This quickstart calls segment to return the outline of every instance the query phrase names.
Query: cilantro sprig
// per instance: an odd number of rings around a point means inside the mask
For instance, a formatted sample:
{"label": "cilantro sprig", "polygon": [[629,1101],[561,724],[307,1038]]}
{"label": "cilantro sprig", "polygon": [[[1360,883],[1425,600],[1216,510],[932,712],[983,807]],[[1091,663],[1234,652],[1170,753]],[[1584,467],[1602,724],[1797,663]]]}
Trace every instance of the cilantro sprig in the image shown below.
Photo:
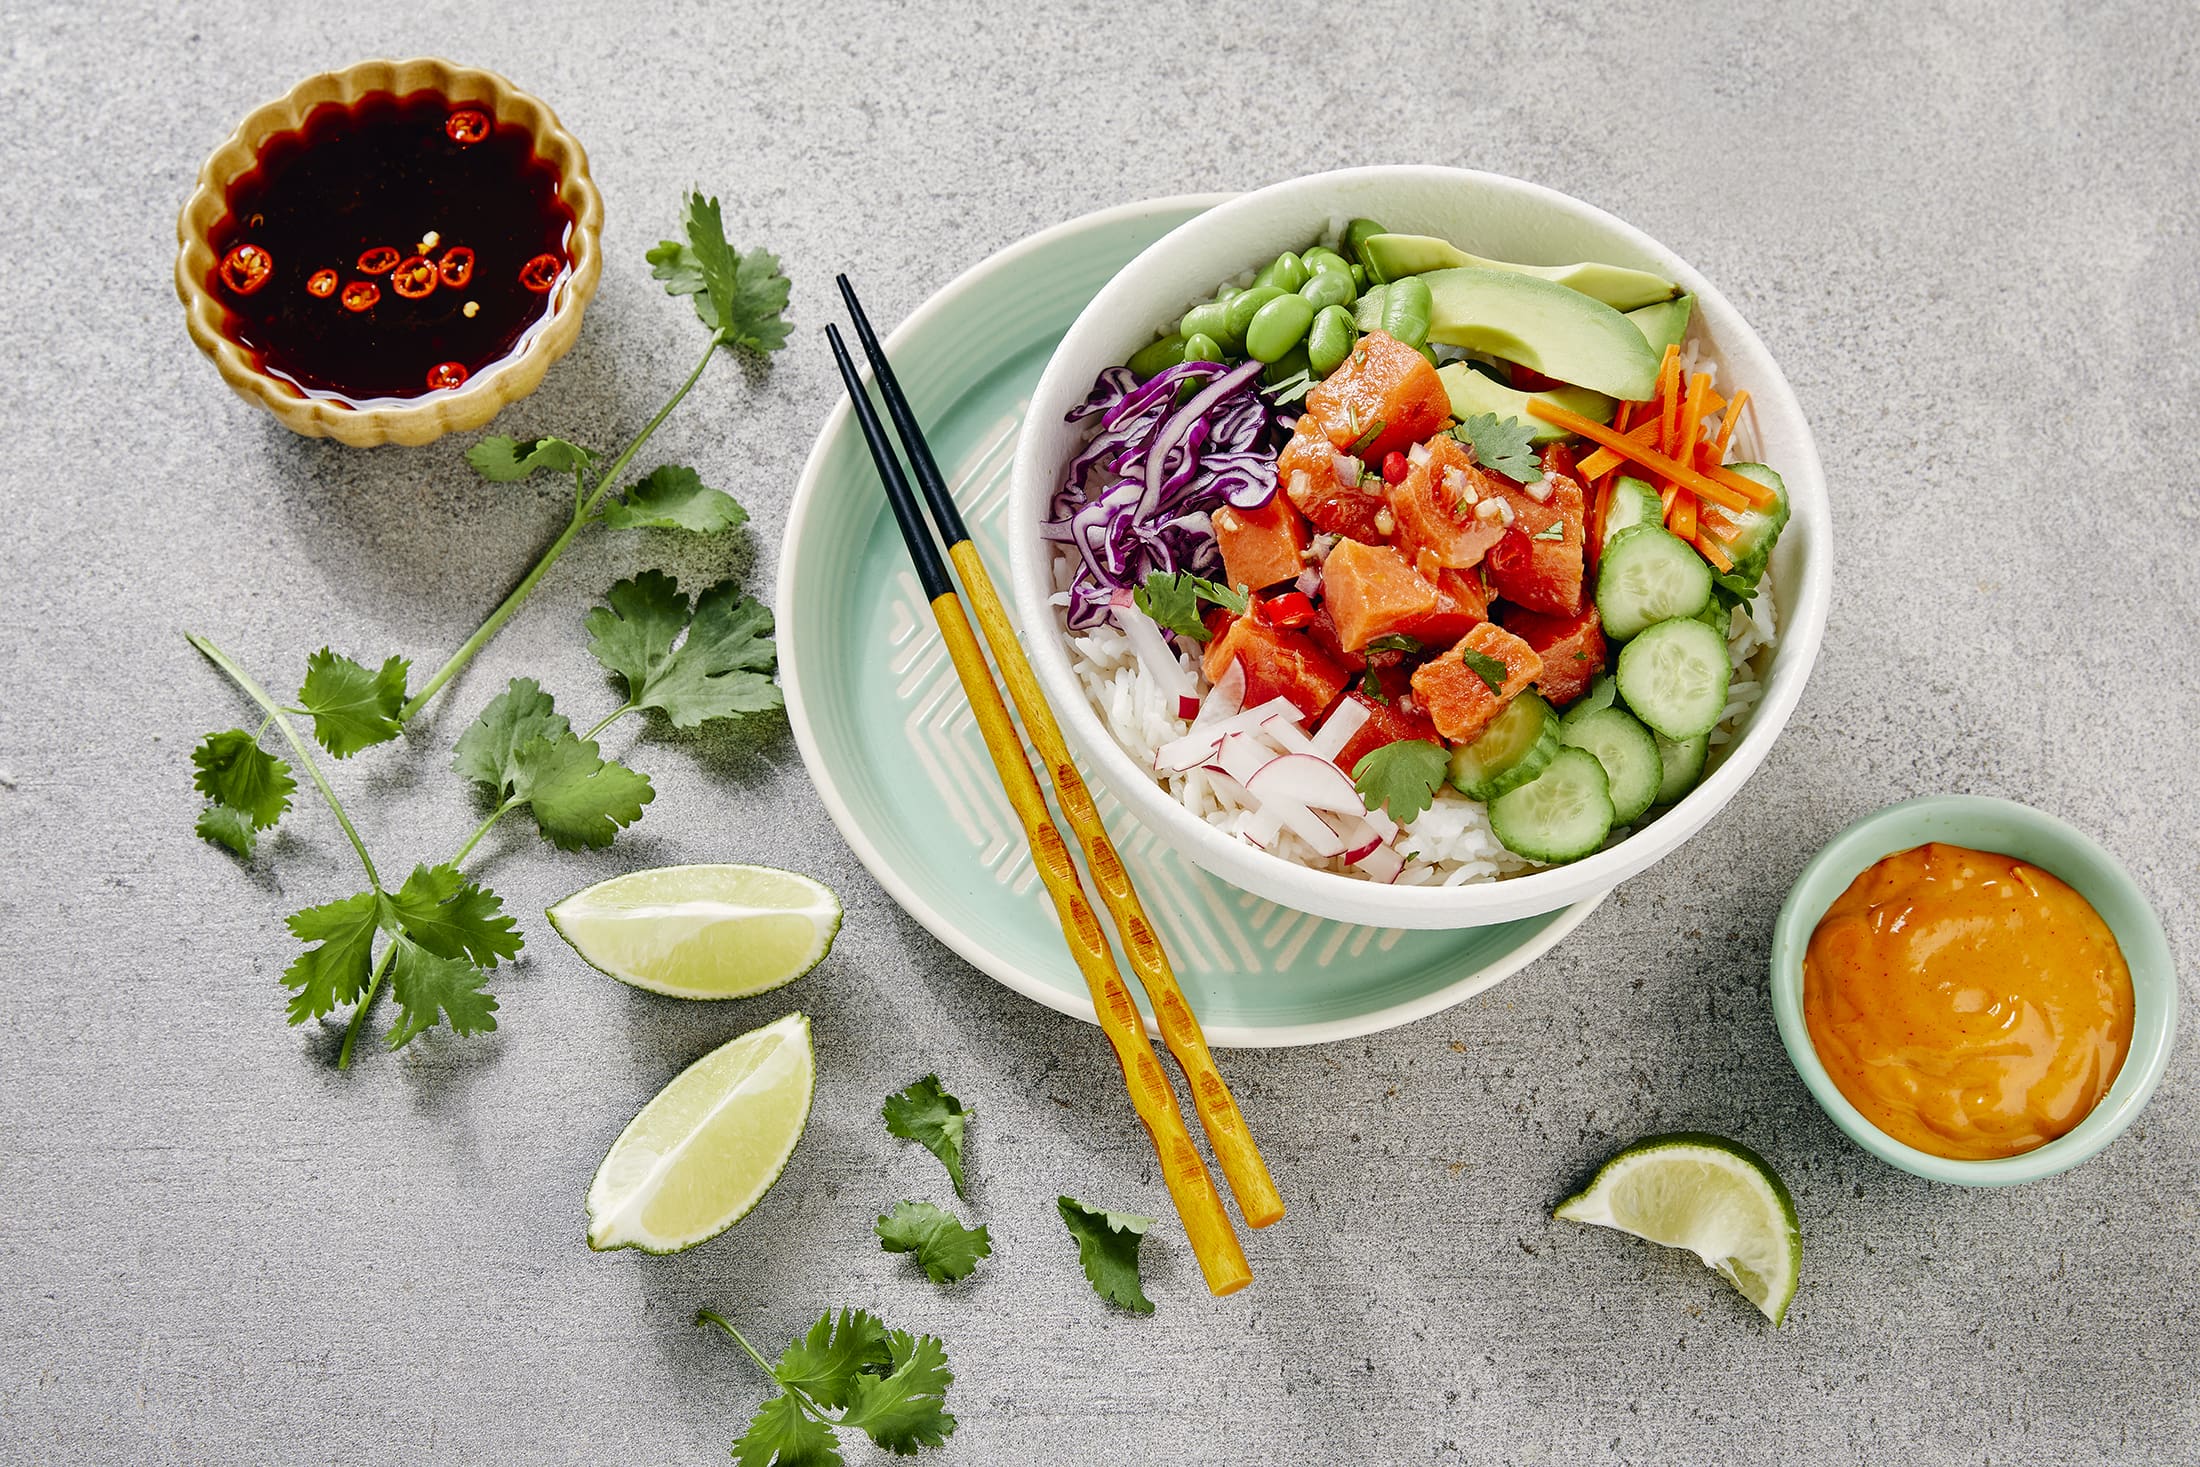
{"label": "cilantro sprig", "polygon": [[936,1074],[928,1074],[887,1099],[881,1110],[890,1135],[918,1142],[943,1163],[957,1196],[966,1196],[963,1151],[967,1122],[974,1113],[943,1088]]}
{"label": "cilantro sprig", "polygon": [[837,1317],[829,1311],[770,1362],[725,1318],[707,1307],[697,1312],[696,1325],[721,1329],[771,1378],[780,1391],[761,1405],[731,1451],[739,1467],[840,1467],[839,1429],[859,1429],[879,1447],[900,1456],[943,1445],[956,1429],[956,1419],[946,1408],[945,1394],[954,1380],[941,1338],[891,1329],[867,1311],[843,1308]]}
{"label": "cilantro sprig", "polygon": [[1431,805],[1434,792],[1443,784],[1448,768],[1448,756],[1441,745],[1425,740],[1398,740],[1372,750],[1360,759],[1353,770],[1354,783],[1369,811],[1386,806],[1392,818],[1402,823],[1410,822]]}
{"label": "cilantro sprig", "polygon": [[879,1216],[874,1227],[884,1252],[914,1255],[929,1279],[935,1284],[960,1280],[972,1274],[979,1260],[991,1254],[990,1232],[984,1224],[967,1228],[955,1216],[934,1204],[904,1200],[896,1204],[890,1213]]}
{"label": "cilantro sprig", "polygon": [[1133,604],[1162,627],[1201,643],[1211,638],[1198,610],[1200,601],[1243,615],[1250,606],[1247,595],[1226,585],[1188,572],[1171,573],[1155,571],[1133,593]]}
{"label": "cilantro sprig", "polygon": [[1080,1263],[1092,1287],[1101,1298],[1138,1314],[1152,1314],[1155,1305],[1143,1292],[1139,1264],[1139,1249],[1154,1218],[1106,1211],[1065,1195],[1057,1200],[1058,1213],[1077,1243]]}
{"label": "cilantro sprig", "polygon": [[1453,429],[1453,437],[1472,449],[1477,463],[1524,485],[1539,482],[1544,474],[1533,448],[1531,427],[1516,418],[1499,418],[1492,412],[1467,417]]}

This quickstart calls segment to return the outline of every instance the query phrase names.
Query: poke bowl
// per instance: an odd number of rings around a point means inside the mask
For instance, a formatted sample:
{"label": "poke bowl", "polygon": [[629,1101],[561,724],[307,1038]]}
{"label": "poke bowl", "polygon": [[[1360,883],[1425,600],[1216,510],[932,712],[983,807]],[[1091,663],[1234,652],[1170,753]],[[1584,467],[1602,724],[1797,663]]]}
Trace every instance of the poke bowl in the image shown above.
{"label": "poke bowl", "polygon": [[1088,774],[1159,838],[1226,882],[1290,908],[1363,925],[1455,929],[1515,920],[1598,896],[1675,850],[1731,800],[1768,753],[1800,696],[1823,634],[1830,592],[1830,519],[1822,470],[1803,411],[1763,343],[1715,288],[1672,250],[1596,207],[1534,184],[1464,169],[1396,165],[1301,177],[1241,196],[1177,228],[1125,267],[1073,323],[1036,387],[1012,468],[1013,598],[1034,666]]}

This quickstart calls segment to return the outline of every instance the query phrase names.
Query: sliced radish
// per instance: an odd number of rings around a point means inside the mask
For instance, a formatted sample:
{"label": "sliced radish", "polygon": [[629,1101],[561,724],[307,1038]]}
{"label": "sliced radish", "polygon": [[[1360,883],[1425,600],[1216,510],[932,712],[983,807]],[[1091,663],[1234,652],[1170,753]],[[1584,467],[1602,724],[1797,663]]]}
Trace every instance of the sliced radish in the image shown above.
{"label": "sliced radish", "polygon": [[1191,674],[1166,644],[1156,623],[1119,592],[1111,606],[1113,618],[1139,659],[1165,696],[1177,698],[1180,707],[1185,700],[1196,700],[1197,694]]}
{"label": "sliced radish", "polygon": [[1387,883],[1395,882],[1405,866],[1404,859],[1388,844],[1380,844],[1356,860],[1356,864],[1374,880]]}
{"label": "sliced radish", "polygon": [[1249,793],[1263,802],[1272,798],[1303,805],[1311,809],[1360,815],[1365,805],[1354,785],[1333,763],[1309,754],[1293,753],[1279,756],[1245,782]]}
{"label": "sliced radish", "polygon": [[1286,753],[1301,754],[1315,754],[1313,743],[1300,727],[1298,713],[1294,706],[1288,714],[1278,714],[1263,720],[1257,732],[1277,745]]}
{"label": "sliced radish", "polygon": [[1366,723],[1370,715],[1365,704],[1355,699],[1343,700],[1311,740],[1311,752],[1334,763],[1345,746]]}
{"label": "sliced radish", "polygon": [[1245,688],[1245,676],[1242,666],[1234,657],[1221,676],[1217,679],[1200,705],[1200,712],[1194,723],[1195,730],[1242,712]]}

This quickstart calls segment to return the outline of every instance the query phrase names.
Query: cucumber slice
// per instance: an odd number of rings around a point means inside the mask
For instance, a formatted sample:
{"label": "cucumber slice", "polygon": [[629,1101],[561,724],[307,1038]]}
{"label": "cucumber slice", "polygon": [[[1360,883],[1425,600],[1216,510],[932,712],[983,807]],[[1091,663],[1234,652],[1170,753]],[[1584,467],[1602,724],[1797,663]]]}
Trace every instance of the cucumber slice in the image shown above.
{"label": "cucumber slice", "polygon": [[1725,708],[1731,673],[1726,640],[1701,621],[1685,617],[1660,621],[1629,642],[1620,652],[1616,673],[1619,692],[1630,710],[1653,730],[1677,742],[1709,734]]}
{"label": "cucumber slice", "polygon": [[1503,845],[1517,854],[1545,864],[1560,864],[1584,857],[1599,848],[1609,834],[1614,816],[1605,769],[1595,756],[1578,748],[1561,748],[1538,777],[1494,799],[1488,807],[1491,829]]}
{"label": "cucumber slice", "polygon": [[1608,541],[1599,564],[1595,598],[1606,636],[1621,642],[1668,618],[1694,618],[1712,598],[1712,574],[1708,564],[1692,546],[1656,525],[1636,525]]}
{"label": "cucumber slice", "polygon": [[1615,825],[1630,825],[1653,805],[1663,781],[1663,769],[1656,741],[1651,731],[1627,711],[1614,707],[1566,719],[1560,735],[1566,745],[1586,750],[1596,756],[1606,771]]}
{"label": "cucumber slice", "polygon": [[1612,496],[1604,526],[1600,550],[1609,548],[1614,538],[1622,531],[1641,525],[1663,526],[1663,505],[1659,494],[1650,484],[1638,478],[1623,476],[1615,480]]}
{"label": "cucumber slice", "polygon": [[1708,751],[1708,735],[1699,735],[1689,740],[1673,741],[1652,732],[1661,761],[1662,776],[1655,802],[1660,807],[1676,803],[1700,781]]}
{"label": "cucumber slice", "polygon": [[1762,464],[1733,464],[1726,466],[1729,471],[1758,483],[1774,493],[1775,504],[1767,509],[1721,510],[1735,525],[1732,575],[1754,587],[1764,572],[1777,539],[1790,518],[1790,505],[1781,476]]}
{"label": "cucumber slice", "polygon": [[1472,799],[1488,801],[1538,776],[1560,749],[1559,719],[1546,701],[1531,690],[1517,696],[1473,743],[1456,748],[1451,756],[1449,779],[1453,786]]}
{"label": "cucumber slice", "polygon": [[1563,721],[1571,721],[1576,718],[1614,705],[1617,699],[1616,681],[1610,673],[1597,673],[1588,688],[1567,712]]}

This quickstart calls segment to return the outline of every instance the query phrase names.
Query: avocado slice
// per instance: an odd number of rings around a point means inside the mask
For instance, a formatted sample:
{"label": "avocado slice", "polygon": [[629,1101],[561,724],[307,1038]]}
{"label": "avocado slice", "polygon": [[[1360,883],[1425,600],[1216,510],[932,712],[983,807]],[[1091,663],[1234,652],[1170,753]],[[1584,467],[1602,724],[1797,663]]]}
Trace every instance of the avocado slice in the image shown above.
{"label": "avocado slice", "polygon": [[1659,302],[1624,313],[1641,331],[1654,353],[1661,358],[1669,346],[1679,346],[1683,341],[1692,317],[1694,299],[1692,295],[1684,294],[1672,300]]}
{"label": "avocado slice", "polygon": [[[1566,431],[1531,414],[1526,407],[1531,395],[1496,381],[1459,361],[1439,367],[1438,376],[1446,388],[1454,417],[1462,420],[1480,414],[1493,414],[1501,419],[1514,418],[1529,427],[1531,443],[1542,444],[1568,437]],[[1579,387],[1564,387],[1532,395],[1600,423],[1609,423],[1616,408],[1612,397]]]}
{"label": "avocado slice", "polygon": [[1472,255],[1437,237],[1382,233],[1368,238],[1363,246],[1371,262],[1378,264],[1385,280],[1457,267],[1469,267],[1528,275],[1560,284],[1623,312],[1672,298],[1680,287],[1652,273],[1594,262],[1583,262],[1561,266],[1536,266],[1499,261]]}
{"label": "avocado slice", "polygon": [[1428,341],[1487,352],[1559,380],[1638,402],[1653,396],[1661,359],[1634,324],[1613,308],[1569,288],[1535,276],[1476,267],[1456,267],[1423,274],[1433,300]]}

